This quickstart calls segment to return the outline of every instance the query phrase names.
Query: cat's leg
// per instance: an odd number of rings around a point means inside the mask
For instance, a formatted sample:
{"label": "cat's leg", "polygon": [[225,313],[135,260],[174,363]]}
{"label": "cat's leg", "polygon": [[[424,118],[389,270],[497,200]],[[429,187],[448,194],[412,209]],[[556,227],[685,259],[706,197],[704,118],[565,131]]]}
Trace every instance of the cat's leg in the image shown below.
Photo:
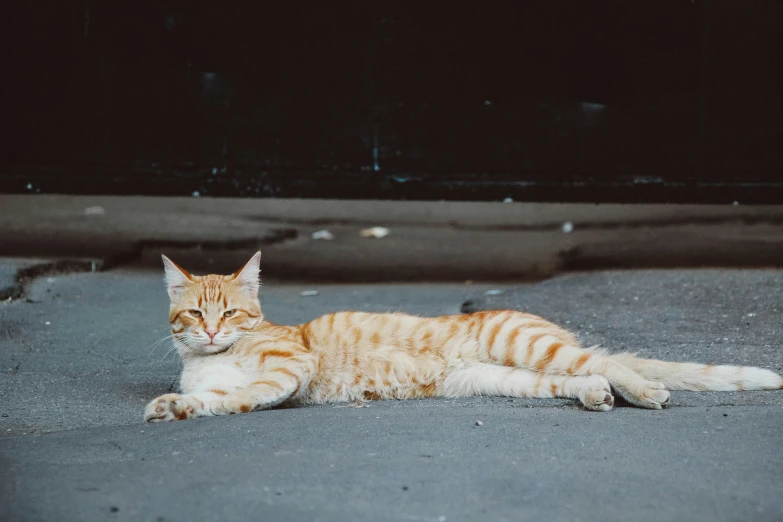
{"label": "cat's leg", "polygon": [[213,415],[219,415],[250,412],[274,407],[289,399],[308,386],[310,379],[310,373],[298,371],[291,368],[280,368],[265,373],[264,377],[248,386],[240,388],[205,405]]}
{"label": "cat's leg", "polygon": [[273,407],[296,395],[307,388],[315,368],[315,358],[301,356],[297,358],[281,361],[280,365],[268,369],[253,383],[245,387],[235,388],[231,391],[213,390],[191,393],[186,395],[172,394],[163,395],[149,404],[145,411],[145,420],[149,422],[162,422],[174,420],[182,420],[193,417],[242,413]]}
{"label": "cat's leg", "polygon": [[643,408],[660,409],[668,403],[670,395],[662,383],[648,380],[610,357],[600,350],[580,348],[574,341],[573,336],[564,334],[562,329],[535,316],[508,311],[495,313],[484,318],[477,334],[480,346],[489,358],[505,365],[531,369],[540,372],[559,373],[576,376],[593,375],[604,375],[620,396],[632,404]]}
{"label": "cat's leg", "polygon": [[443,394],[447,396],[463,396],[486,395],[500,396],[579,399],[586,409],[597,411],[608,411],[612,409],[614,402],[607,379],[599,375],[581,376],[559,375],[535,372],[530,370],[500,366],[489,364],[478,363],[452,371],[443,382]]}
{"label": "cat's leg", "polygon": [[292,376],[285,374],[284,379],[276,379],[273,373],[268,379],[260,380],[246,387],[238,388],[231,392],[199,392],[185,395],[177,394],[166,394],[150,402],[145,410],[145,421],[150,422],[164,422],[198,417],[242,413],[273,407],[283,402],[297,392],[300,386]]}

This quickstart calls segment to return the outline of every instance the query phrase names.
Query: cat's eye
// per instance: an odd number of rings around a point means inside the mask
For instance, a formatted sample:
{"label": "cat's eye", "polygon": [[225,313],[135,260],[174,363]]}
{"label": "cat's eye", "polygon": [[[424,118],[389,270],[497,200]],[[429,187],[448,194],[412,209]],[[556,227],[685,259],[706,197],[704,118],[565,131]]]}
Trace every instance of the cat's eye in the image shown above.
{"label": "cat's eye", "polygon": [[223,313],[224,317],[229,317],[233,316],[236,311],[236,310],[231,309],[233,310],[228,310],[225,312]]}
{"label": "cat's eye", "polygon": [[199,318],[203,315],[202,314],[200,310],[193,309],[188,312],[193,316],[197,318]]}

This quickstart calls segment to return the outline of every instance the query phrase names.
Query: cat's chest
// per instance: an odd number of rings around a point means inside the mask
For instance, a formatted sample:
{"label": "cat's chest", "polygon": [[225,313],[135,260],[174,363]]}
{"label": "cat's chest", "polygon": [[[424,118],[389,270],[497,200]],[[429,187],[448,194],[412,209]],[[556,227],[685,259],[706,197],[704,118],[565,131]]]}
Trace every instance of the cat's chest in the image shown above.
{"label": "cat's chest", "polygon": [[183,370],[180,382],[180,386],[184,394],[215,389],[229,390],[247,386],[255,380],[255,375],[236,361],[229,358],[217,360],[193,361],[185,364]]}

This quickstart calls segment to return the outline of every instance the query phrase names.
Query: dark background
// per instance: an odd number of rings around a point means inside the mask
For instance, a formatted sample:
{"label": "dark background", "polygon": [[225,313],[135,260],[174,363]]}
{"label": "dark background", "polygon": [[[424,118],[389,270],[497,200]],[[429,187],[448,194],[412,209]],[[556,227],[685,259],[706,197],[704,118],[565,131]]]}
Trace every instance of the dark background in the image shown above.
{"label": "dark background", "polygon": [[414,3],[377,2],[55,1],[10,2],[4,5],[3,125],[0,188],[3,192],[136,194],[425,199],[503,199],[553,201],[783,202],[783,114],[779,97],[783,89],[783,2],[768,0],[561,1],[543,0],[446,3],[433,1]]}

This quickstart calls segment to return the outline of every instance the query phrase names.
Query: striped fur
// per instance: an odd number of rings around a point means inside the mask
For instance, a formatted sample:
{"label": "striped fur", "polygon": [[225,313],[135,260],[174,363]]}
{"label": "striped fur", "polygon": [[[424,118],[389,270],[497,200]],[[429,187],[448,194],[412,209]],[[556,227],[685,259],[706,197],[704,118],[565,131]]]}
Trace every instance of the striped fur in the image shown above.
{"label": "striped fur", "polygon": [[629,354],[612,354],[593,348],[582,348],[573,334],[535,315],[513,311],[496,311],[431,318],[397,314],[375,314],[349,311],[329,314],[302,325],[280,326],[265,321],[257,296],[260,252],[240,271],[229,276],[192,276],[164,257],[168,290],[171,299],[170,318],[176,346],[183,361],[182,394],[166,394],[148,404],[144,419],[153,422],[253,411],[273,407],[281,403],[304,404],[346,401],[451,396],[488,395],[531,397],[560,397],[578,399],[588,410],[610,411],[614,404],[613,390],[633,405],[658,410],[668,404],[670,390],[728,390],[781,389],[783,378],[770,371],[758,368],[677,363],[641,359]]}

